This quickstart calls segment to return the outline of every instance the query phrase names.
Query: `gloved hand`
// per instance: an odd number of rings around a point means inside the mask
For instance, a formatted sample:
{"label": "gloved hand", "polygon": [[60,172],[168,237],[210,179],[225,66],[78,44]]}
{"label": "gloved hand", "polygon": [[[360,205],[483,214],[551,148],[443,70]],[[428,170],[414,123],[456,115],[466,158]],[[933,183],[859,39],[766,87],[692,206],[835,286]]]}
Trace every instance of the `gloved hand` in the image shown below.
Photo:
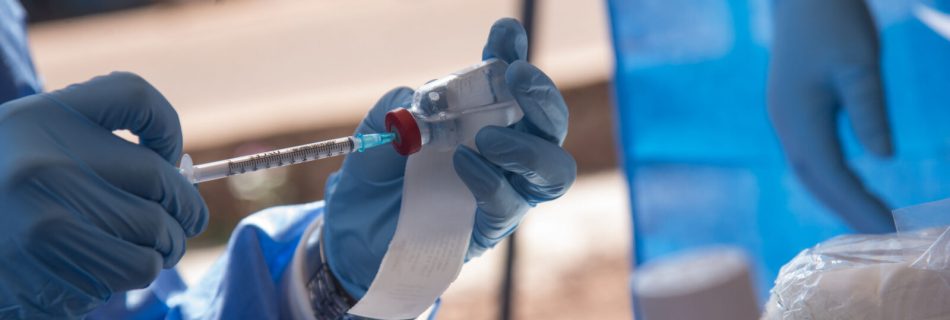
{"label": "gloved hand", "polygon": [[[539,70],[526,62],[527,38],[523,28],[515,19],[501,19],[493,25],[482,55],[482,59],[497,58],[511,63],[505,75],[509,89],[523,110],[524,118],[510,127],[485,127],[475,137],[478,153],[464,146],[457,149],[454,155],[455,170],[473,194],[477,202],[474,227],[468,251],[468,258],[477,256],[499,242],[517,227],[527,210],[538,203],[558,198],[570,187],[576,177],[576,166],[572,156],[560,147],[566,135],[568,114],[565,102],[553,82]],[[391,148],[374,148],[363,153],[349,154],[341,170],[329,179],[326,197],[325,248],[330,268],[346,290],[356,299],[362,298],[373,279],[394,233],[401,203],[404,170],[407,158],[399,155]],[[399,87],[385,95],[372,109],[357,129],[358,133],[385,132],[384,117],[389,110],[410,105],[413,90]]]}
{"label": "gloved hand", "polygon": [[867,151],[885,158],[894,154],[880,75],[878,40],[872,17],[862,0],[790,0],[775,2],[774,37],[768,85],[768,105],[770,117],[792,167],[806,187],[819,199],[837,213],[859,233],[881,233],[894,231],[894,227],[888,207],[865,187],[855,173],[848,167],[837,134],[837,116],[840,109],[846,112],[859,141]]}
{"label": "gloved hand", "polygon": [[[182,150],[182,136],[177,114],[159,92],[138,76],[127,73],[113,73],[54,92],[25,97],[0,106],[0,228],[0,280],[0,318],[78,318],[105,301],[115,292],[146,287],[162,269],[174,266],[185,252],[185,238],[200,233],[208,222],[208,210],[197,190],[180,175],[174,165]],[[140,137],[140,146],[111,134],[117,129],[128,129]]]}

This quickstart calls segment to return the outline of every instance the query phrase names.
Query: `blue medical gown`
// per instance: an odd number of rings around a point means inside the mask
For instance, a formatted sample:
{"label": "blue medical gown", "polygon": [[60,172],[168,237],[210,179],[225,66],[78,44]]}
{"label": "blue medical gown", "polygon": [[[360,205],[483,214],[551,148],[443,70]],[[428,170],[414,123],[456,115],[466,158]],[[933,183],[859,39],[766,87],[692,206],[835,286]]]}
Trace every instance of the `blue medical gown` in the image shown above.
{"label": "blue medical gown", "polygon": [[281,317],[283,305],[280,300],[281,280],[293,257],[297,245],[309,224],[323,215],[323,201],[309,204],[269,208],[243,219],[233,232],[224,253],[195,286],[187,287],[174,269],[164,270],[148,288],[115,295],[107,303],[90,314],[89,319],[276,319]]}
{"label": "blue medical gown", "polygon": [[[766,113],[765,90],[770,38],[770,0],[608,0],[616,59],[615,88],[621,155],[628,179],[633,210],[635,265],[681,250],[713,244],[729,244],[745,248],[753,258],[760,297],[765,297],[780,267],[801,250],[836,235],[851,232],[844,222],[814,199],[797,180],[784,159]],[[883,67],[889,112],[898,152],[894,159],[883,161],[861,151],[842,117],[842,136],[850,162],[865,182],[893,208],[950,197],[950,43],[913,16],[914,7],[930,3],[907,0],[870,1],[882,41]]]}

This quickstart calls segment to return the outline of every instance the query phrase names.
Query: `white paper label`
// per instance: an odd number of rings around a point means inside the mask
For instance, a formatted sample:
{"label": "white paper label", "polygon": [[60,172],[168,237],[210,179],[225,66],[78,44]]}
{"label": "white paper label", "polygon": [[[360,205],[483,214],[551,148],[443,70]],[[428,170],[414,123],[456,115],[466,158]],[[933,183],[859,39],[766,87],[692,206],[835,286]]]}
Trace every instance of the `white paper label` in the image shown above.
{"label": "white paper label", "polygon": [[396,231],[376,276],[367,293],[348,313],[379,319],[404,319],[415,318],[433,303],[456,277],[460,271],[471,234],[475,209],[475,202],[471,194],[456,174],[452,162],[452,152],[440,152],[424,149],[411,156],[407,162],[401,211]]}

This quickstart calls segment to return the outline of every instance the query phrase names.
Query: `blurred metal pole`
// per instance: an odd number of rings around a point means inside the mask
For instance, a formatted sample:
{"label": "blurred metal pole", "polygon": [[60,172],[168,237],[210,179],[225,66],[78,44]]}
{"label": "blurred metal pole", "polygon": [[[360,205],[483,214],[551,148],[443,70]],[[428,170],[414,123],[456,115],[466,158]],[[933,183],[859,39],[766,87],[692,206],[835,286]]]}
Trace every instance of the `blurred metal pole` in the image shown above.
{"label": "blurred metal pole", "polygon": [[[516,240],[517,232],[513,232],[508,238],[504,273],[501,290],[501,303],[499,319],[504,320],[509,320],[513,319],[513,311],[515,287],[514,282],[514,273],[516,258]],[[531,49],[534,45],[532,41],[534,38],[535,14],[536,4],[535,0],[522,0],[521,15],[520,20],[525,29],[529,44],[526,60],[531,60],[533,50]]]}

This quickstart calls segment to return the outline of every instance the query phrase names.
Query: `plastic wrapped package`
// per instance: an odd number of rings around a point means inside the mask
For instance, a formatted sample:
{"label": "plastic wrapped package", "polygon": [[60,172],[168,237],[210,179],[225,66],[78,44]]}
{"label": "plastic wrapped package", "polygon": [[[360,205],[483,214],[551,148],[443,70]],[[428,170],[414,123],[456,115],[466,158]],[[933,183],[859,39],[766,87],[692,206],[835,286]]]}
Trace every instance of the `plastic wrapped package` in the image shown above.
{"label": "plastic wrapped package", "polygon": [[762,319],[950,319],[950,228],[943,223],[950,215],[950,201],[943,201],[902,209],[895,212],[899,233],[882,235],[846,235],[833,238],[801,252],[781,269],[773,288]]}

